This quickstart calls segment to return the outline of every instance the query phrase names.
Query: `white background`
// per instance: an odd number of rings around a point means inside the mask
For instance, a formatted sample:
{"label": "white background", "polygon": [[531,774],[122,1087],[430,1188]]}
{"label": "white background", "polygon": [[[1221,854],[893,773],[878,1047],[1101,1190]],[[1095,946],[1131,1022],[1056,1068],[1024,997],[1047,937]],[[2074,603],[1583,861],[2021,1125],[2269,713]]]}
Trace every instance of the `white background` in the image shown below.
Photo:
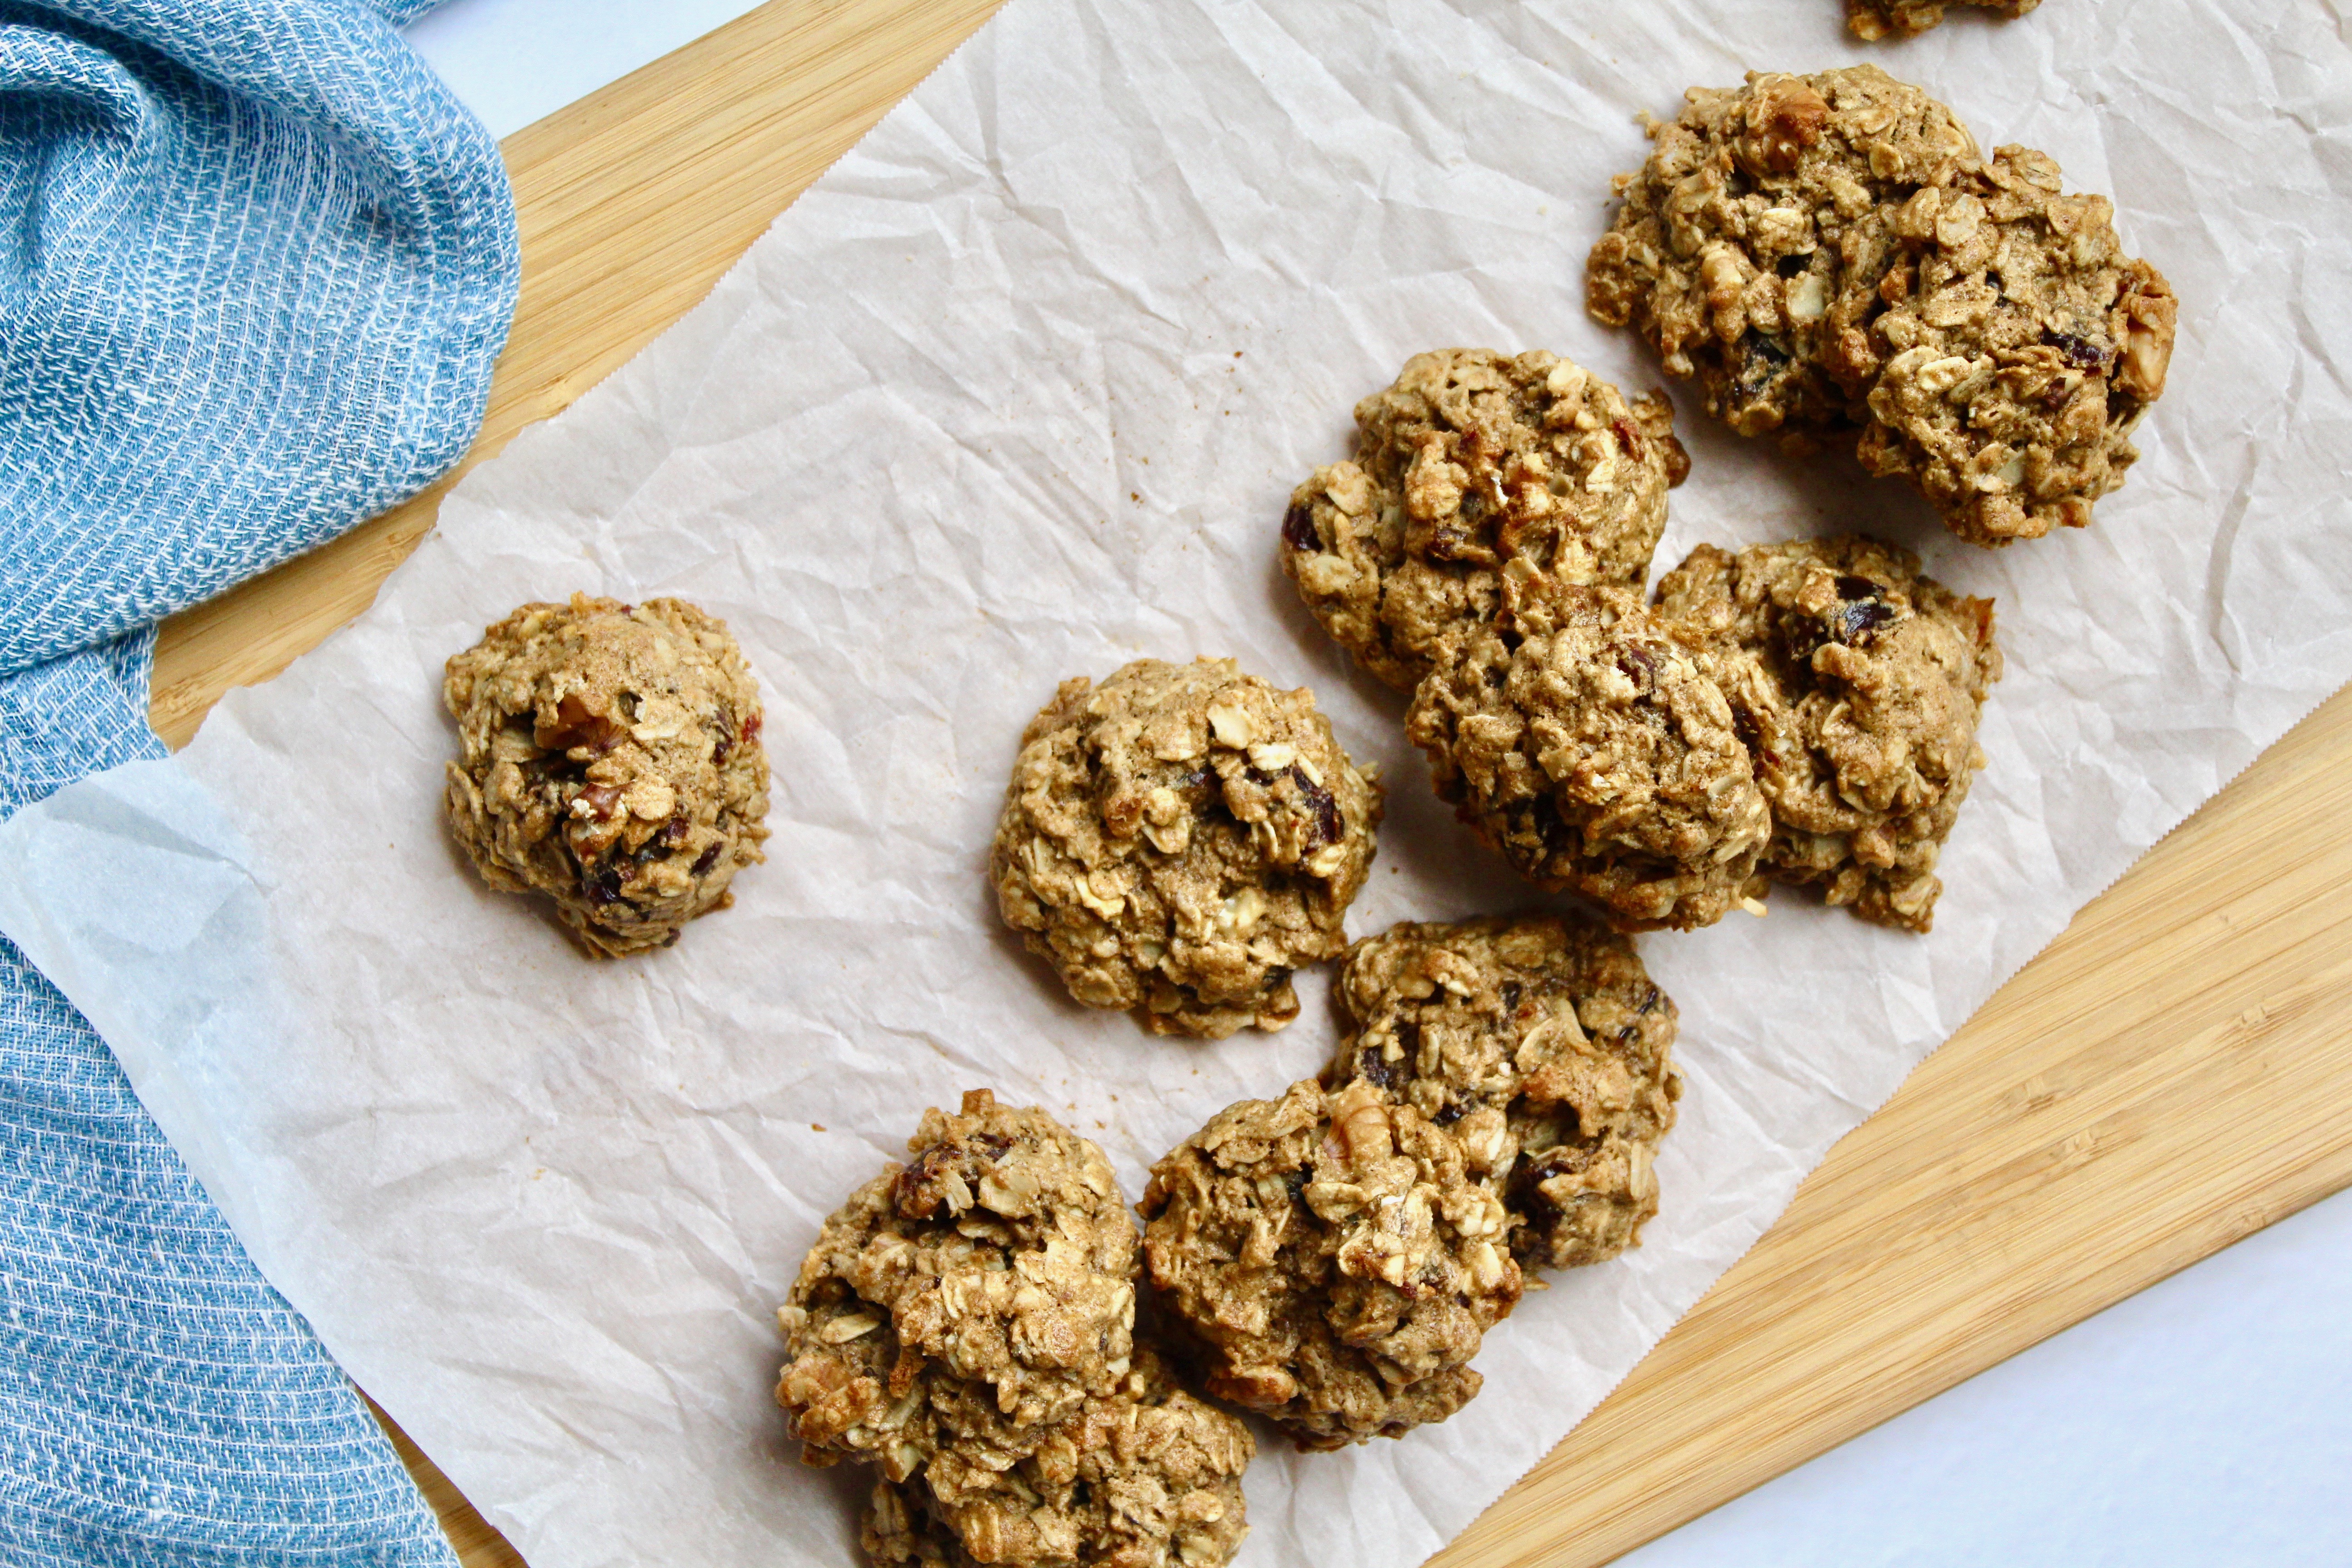
{"label": "white background", "polygon": [[[1636,1568],[1780,1563],[1864,1568],[1880,1564],[2294,1564],[2352,1561],[2352,1194],[2344,1194],[2263,1232],[1631,1555]],[[504,135],[751,8],[734,0],[457,0],[411,27],[409,37],[497,134]]]}

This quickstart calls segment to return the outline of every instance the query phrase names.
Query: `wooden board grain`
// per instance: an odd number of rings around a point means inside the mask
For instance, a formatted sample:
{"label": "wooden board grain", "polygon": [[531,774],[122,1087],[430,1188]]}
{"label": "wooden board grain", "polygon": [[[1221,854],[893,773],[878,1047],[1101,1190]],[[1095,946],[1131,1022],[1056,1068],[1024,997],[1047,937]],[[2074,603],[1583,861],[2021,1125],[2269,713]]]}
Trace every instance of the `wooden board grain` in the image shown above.
{"label": "wooden board grain", "polygon": [[[1436,1561],[1446,1568],[1598,1565],[2352,1180],[2352,692],[2329,702],[2137,865],[1833,1152],[1776,1226],[1575,1433]],[[994,8],[999,0],[779,0],[507,141],[525,246],[524,295],[472,463],[578,396],[688,309],[788,202]],[[437,490],[164,626],[152,705],[157,730],[179,744],[226,687],[266,679],[358,612],[432,523]],[[521,1560],[395,1427],[394,1433],[468,1568],[514,1568]]]}

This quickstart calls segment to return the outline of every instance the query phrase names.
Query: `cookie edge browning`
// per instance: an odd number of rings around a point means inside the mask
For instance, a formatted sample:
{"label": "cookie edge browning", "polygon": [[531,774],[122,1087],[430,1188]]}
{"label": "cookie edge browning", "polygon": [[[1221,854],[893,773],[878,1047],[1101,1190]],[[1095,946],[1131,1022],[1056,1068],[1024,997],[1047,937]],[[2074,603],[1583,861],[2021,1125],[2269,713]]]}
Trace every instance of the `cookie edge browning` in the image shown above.
{"label": "cookie edge browning", "polygon": [[[1843,226],[1873,231],[1873,242],[1807,252],[1875,258],[1828,295],[1827,333],[1797,328],[1792,305],[1781,323],[1796,340],[1787,347],[1761,342],[1808,391],[1790,398],[1784,419],[1757,424],[1719,406],[1710,367],[1727,351],[1708,338],[1698,359],[1669,345],[1659,306],[1666,273],[1643,227],[1664,222],[1663,147],[1652,150],[1641,168],[1615,178],[1619,209],[1587,257],[1587,312],[1606,324],[1633,329],[1659,358],[1668,374],[1697,383],[1708,412],[1743,436],[1779,430],[1790,455],[1810,456],[1826,439],[1851,444],[1866,471],[1901,480],[1930,502],[1953,535],[1987,549],[2092,522],[2095,502],[2120,489],[2138,453],[2129,437],[2161,394],[2177,331],[2178,297],[2158,268],[2126,251],[2112,225],[2112,201],[2100,195],[2063,195],[2055,162],[2031,149],[2005,145],[1986,158],[1948,104],[1869,64],[1801,76],[1751,72],[1741,89],[1692,89],[1675,121],[1644,120],[1654,141],[1675,131],[1709,145],[1705,110],[1751,99],[1748,136],[1772,130],[1751,123],[1767,89],[1798,92],[1810,107],[1789,132],[1810,145],[1804,128],[1839,79],[1862,72],[1925,103],[1948,120],[1963,152],[1903,175],[1911,185],[1869,194]],[[2106,310],[2111,364],[2100,370],[2111,404],[2096,439],[2017,447],[2007,465],[1999,460],[2011,443],[1989,433],[1969,436],[1965,461],[1940,448],[1916,405],[1940,397],[1942,382],[1907,396],[1890,368],[1900,359],[1915,373],[1927,363],[1880,337],[1880,302],[1899,315],[1905,279],[1918,258],[1896,231],[1920,197],[1979,185],[2011,189],[2019,183],[1997,174],[2004,161],[2047,164],[2053,204],[2098,205],[2119,279]],[[1709,285],[1708,300],[1742,295],[1728,279]],[[2079,467],[2090,471],[2042,496],[2037,489]],[[2075,420],[2071,408],[2049,431],[2054,438]],[[1991,375],[2000,381],[2019,368],[2006,360]],[[2000,0],[1962,0],[2010,10]],[[1736,165],[1728,142],[1717,153]]]}
{"label": "cookie edge browning", "polygon": [[[1522,1276],[1507,1247],[1507,1226],[1497,1226],[1505,1245],[1496,1249],[1499,1309],[1476,1327],[1476,1342],[1458,1360],[1400,1382],[1384,1373],[1379,1353],[1338,1338],[1328,1310],[1343,1285],[1336,1242],[1330,1273],[1280,1293],[1259,1335],[1274,1330],[1277,1317],[1290,1315],[1299,1341],[1280,1370],[1288,1390],[1264,1388],[1236,1367],[1231,1347],[1213,1326],[1223,1321],[1202,1297],[1216,1292],[1215,1278],[1244,1265],[1238,1255],[1209,1268],[1210,1290],[1196,1289],[1168,1255],[1190,1233],[1183,1194],[1214,1185],[1218,1163],[1202,1142],[1214,1134],[1219,1148],[1253,1111],[1297,1123],[1275,1134],[1276,1140],[1312,1130],[1302,1165],[1286,1177],[1252,1177],[1253,1185],[1277,1179],[1290,1194],[1290,1215],[1304,1213],[1327,1235],[1337,1227],[1308,1205],[1305,1191],[1317,1184],[1318,1152],[1330,1157],[1344,1120],[1365,1105],[1376,1105],[1383,1118],[1412,1117],[1411,1135],[1462,1153],[1449,1131],[1360,1085],[1330,1093],[1312,1078],[1294,1083],[1276,1100],[1244,1100],[1228,1106],[1154,1164],[1138,1211],[1144,1218],[1145,1272],[1160,1309],[1164,1332],[1209,1393],[1266,1418],[1303,1451],[1331,1451],[1381,1436],[1399,1438],[1415,1427],[1445,1420],[1474,1398],[1484,1380],[1469,1363],[1491,1327],[1508,1316],[1523,1292]],[[1367,1420],[1349,1416],[1348,1389],[1379,1390],[1375,1409]],[[1184,1183],[1182,1166],[1200,1166],[1206,1179]],[[1299,1373],[1319,1368],[1340,1371],[1314,1383]],[[1460,1185],[1470,1186],[1463,1159]]]}
{"label": "cookie edge browning", "polygon": [[1991,12],[2004,20],[2014,20],[2035,10],[2042,0],[1843,0],[1848,31],[1864,42],[1878,42],[1888,38],[1906,39],[1915,37],[1943,24],[1948,4],[1971,5]]}
{"label": "cookie edge browning", "polygon": [[[2005,671],[2005,656],[1996,637],[1997,607],[1993,600],[1956,593],[1927,574],[1916,552],[1869,533],[1851,532],[1768,542],[1734,550],[1702,542],[1661,577],[1653,597],[1659,611],[1692,627],[1692,635],[1714,644],[1721,659],[1743,661],[1748,674],[1773,690],[1777,704],[1793,708],[1770,649],[1744,645],[1731,626],[1717,633],[1701,625],[1704,603],[1736,601],[1733,581],[1747,557],[1792,552],[1796,561],[1896,589],[1912,604],[1914,615],[1948,622],[1971,648],[1969,680],[1960,689],[1970,703],[1967,761],[1929,810],[1941,809],[1944,824],[1927,840],[1938,861],[1978,773],[1988,764],[1980,742],[1983,705]],[[1831,895],[1836,872],[1810,872],[1790,863],[1782,847],[1786,834],[1809,831],[1787,824],[1767,788],[1773,832],[1759,868],[1776,885],[1811,889],[1869,923],[1927,935],[1943,886],[1932,865],[1900,889],[1849,852],[1846,863],[1857,867],[1864,886],[1854,897],[1841,900]],[[1906,909],[1897,892],[1919,883],[1927,889]],[[1727,672],[1721,681],[1728,694],[1737,689],[1737,679]],[[1762,741],[1742,730],[1742,739],[1753,751]],[[1873,570],[1896,581],[1881,584]],[[1721,583],[1719,596],[1706,584]]]}
{"label": "cookie edge browning", "polygon": [[[823,1468],[848,1458],[878,1464],[893,1480],[919,1467],[891,1459],[880,1436],[863,1446],[808,1433],[803,1417],[818,1401],[795,1396],[796,1386],[833,1394],[859,1394],[860,1373],[828,1373],[871,1336],[891,1364],[886,1391],[893,1405],[922,1395],[920,1406],[879,1426],[878,1433],[902,1432],[916,1415],[938,1419],[943,1399],[982,1414],[989,1447],[1017,1447],[1021,1432],[1044,1429],[1126,1378],[1139,1341],[1134,1327],[1142,1269],[1141,1236],[1102,1150],[1040,1107],[1003,1105],[987,1088],[966,1090],[955,1113],[928,1107],[907,1145],[908,1162],[886,1161],[881,1173],[861,1184],[822,1222],[776,1319],[787,1350],[773,1394],[807,1464]],[[908,1247],[907,1229],[921,1228],[935,1243],[965,1232],[967,1214],[994,1214],[1012,1254],[1045,1256],[1073,1238],[1067,1215],[1020,1218],[1023,1226],[1045,1230],[1033,1245],[1015,1241],[1010,1216],[989,1199],[986,1176],[978,1190],[961,1184],[966,1205],[955,1204],[962,1176],[954,1158],[977,1146],[995,1166],[1021,1148],[1024,1131],[1041,1144],[1058,1146],[1090,1201],[1079,1208],[1104,1226],[1125,1265],[1107,1271],[1121,1287],[1106,1300],[1118,1335],[1103,1345],[1104,1376],[1092,1382],[1074,1376],[1061,1397],[1028,1416],[1004,1407],[1011,1393],[1000,1382],[969,1373],[902,1335],[898,1307],[867,1294],[848,1273],[832,1266],[846,1237],[857,1243],[841,1257],[865,1258],[886,1231]],[[1004,1332],[1026,1387],[1034,1369],[1018,1356],[1013,1323]],[[846,1316],[862,1321],[845,1337],[827,1334],[830,1324]],[[935,1291],[915,1303],[941,1306],[950,1323],[959,1313]],[[887,1385],[877,1381],[857,1401],[869,1408],[883,1395]],[[859,1419],[840,1425],[843,1436],[873,1424]],[[961,1435],[971,1444],[984,1435],[977,1428]],[[1030,1284],[1049,1292],[1050,1280],[1035,1277]]]}

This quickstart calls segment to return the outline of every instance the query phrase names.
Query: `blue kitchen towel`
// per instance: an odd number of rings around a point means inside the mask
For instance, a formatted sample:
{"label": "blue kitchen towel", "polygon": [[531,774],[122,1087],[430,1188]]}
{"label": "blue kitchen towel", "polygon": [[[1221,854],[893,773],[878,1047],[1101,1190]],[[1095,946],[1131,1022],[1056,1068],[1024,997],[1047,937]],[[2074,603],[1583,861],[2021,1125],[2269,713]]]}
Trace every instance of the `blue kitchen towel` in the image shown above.
{"label": "blue kitchen towel", "polygon": [[[423,487],[456,461],[474,437],[515,298],[519,268],[511,203],[496,145],[393,31],[432,0],[0,0],[0,817],[88,773],[163,751],[145,721],[155,619],[325,539]],[[0,1563],[449,1565],[455,1558],[381,1432],[301,1319],[263,1281],[89,1027],[5,938],[0,942]]]}

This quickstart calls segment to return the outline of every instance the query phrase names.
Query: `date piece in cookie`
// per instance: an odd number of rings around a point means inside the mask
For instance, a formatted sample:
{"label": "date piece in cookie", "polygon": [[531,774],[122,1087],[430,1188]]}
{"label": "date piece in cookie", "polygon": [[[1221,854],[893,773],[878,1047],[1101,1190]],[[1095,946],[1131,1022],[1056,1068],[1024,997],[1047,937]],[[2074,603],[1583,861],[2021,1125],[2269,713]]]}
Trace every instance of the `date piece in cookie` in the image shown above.
{"label": "date piece in cookie", "polygon": [[1368,876],[1383,803],[1381,788],[1347,758],[1307,689],[1283,692],[1223,658],[1182,664],[1139,659],[1097,686],[1082,678],[1066,682],[1025,730],[992,851],[990,872],[1003,917],[1058,973],[1075,999],[1088,1006],[1128,1009],[1151,1032],[1221,1039],[1245,1026],[1278,1030],[1299,1011],[1289,972],[1344,952],[1343,912]]}
{"label": "date piece in cookie", "polygon": [[1498,1194],[1472,1177],[1461,1142],[1408,1104],[1393,1101],[1359,1080],[1330,1095],[1311,1080],[1296,1083],[1280,1100],[1239,1101],[1155,1165],[1143,1202],[1147,1263],[1161,1300],[1204,1350],[1209,1392],[1266,1415],[1306,1449],[1332,1448],[1445,1418],[1476,1394],[1481,1379],[1469,1366],[1486,1329],[1508,1314],[1521,1294],[1522,1277],[1508,1250],[1507,1216]]}
{"label": "date piece in cookie", "polygon": [[[1948,0],[1844,0],[1847,26],[1853,34],[1869,42],[1890,37],[1912,37],[1939,25],[1943,21]],[[2011,20],[2036,9],[2041,0],[1950,0],[1950,3],[1977,5]]]}
{"label": "date piece in cookie", "polygon": [[1895,216],[1896,258],[1877,289],[1885,308],[1871,323],[1872,356],[1881,362],[1856,456],[1874,474],[1909,480],[1961,538],[1989,547],[2089,523],[2095,500],[2116,489],[2138,454],[2128,437],[2165,386],[2179,304],[2168,282],[2149,264],[2124,254],[2105,196],[2065,194],[2057,163],[2025,147],[2006,146],[1911,196]]}
{"label": "date piece in cookie", "polygon": [[1354,944],[1338,986],[1345,1035],[1325,1082],[1364,1081],[1450,1130],[1463,1145],[1473,1175],[1502,1193],[1513,1221],[1512,1249],[1525,1268],[1557,1268],[1606,1261],[1638,1242],[1641,1226],[1657,1212],[1656,1145],[1674,1124],[1682,1083],[1670,1055],[1677,1026],[1677,1009],[1650,979],[1630,940],[1585,921],[1536,915],[1453,923],[1405,923]]}
{"label": "date piece in cookie", "polygon": [[956,1114],[929,1109],[908,1145],[909,1161],[868,1183],[826,1221],[779,1317],[791,1354],[775,1390],[812,1464],[853,1458],[877,1462],[890,1480],[906,1480],[945,1448],[1011,1458],[1027,1452],[1048,1425],[1070,1417],[1089,1396],[1109,1394],[1130,1372],[1138,1237],[1102,1152],[1037,1110],[1000,1106],[988,1090],[971,1090]]}
{"label": "date piece in cookie", "polygon": [[1419,689],[1407,718],[1408,735],[1429,755],[1435,789],[1482,839],[1541,888],[1575,890],[1600,902],[1617,929],[1698,928],[1752,902],[1770,820],[1730,707],[1700,653],[1675,623],[1653,614],[1632,590],[1554,585],[1468,637]]}
{"label": "date piece in cookie", "polygon": [[1665,491],[1688,474],[1688,458],[1673,433],[1671,406],[1655,395],[1625,399],[1612,384],[1541,350],[1510,357],[1488,350],[1454,349],[1414,355],[1392,386],[1358,404],[1359,449],[1355,459],[1319,468],[1295,491],[1279,536],[1282,564],[1322,626],[1380,679],[1408,693],[1427,672],[1443,637],[1494,616],[1512,564],[1566,581],[1642,584],[1665,520]]}
{"label": "date piece in cookie", "polygon": [[1774,826],[1764,868],[1776,879],[1821,887],[1828,900],[1875,922],[1926,932],[1942,886],[1933,868],[1983,755],[1976,737],[1982,700],[2003,670],[1990,600],[1957,596],[1920,573],[1916,556],[1866,537],[1848,536],[1750,547],[1736,554],[1704,545],[1659,583],[1657,607],[1726,647],[1717,676],[1750,748]]}
{"label": "date piece in cookie", "polygon": [[1588,259],[1587,309],[1602,322],[1632,326],[1658,353],[1668,374],[1696,380],[1705,410],[1748,437],[1780,432],[1791,448],[1805,453],[1860,423],[1878,364],[1866,329],[1882,304],[1875,293],[1894,255],[1894,215],[1918,191],[1939,184],[1979,153],[1962,122],[1928,95],[1869,65],[1805,76],[1752,73],[1739,89],[1692,89],[1676,121],[1649,125],[1655,146],[1643,170],[1614,181],[1623,205]]}
{"label": "date piece in cookie", "polygon": [[688,920],[732,902],[728,885],[740,867],[762,859],[770,768],[759,734],[762,716],[755,679],[725,624],[679,599],[655,599],[635,605],[575,595],[569,605],[528,604],[486,631],[481,642],[447,660],[443,697],[459,729],[460,756],[446,766],[446,806],[452,831],[486,882],[499,890],[549,894],[564,923],[597,955],[619,956],[674,942]]}
{"label": "date piece in cookie", "polygon": [[904,1482],[877,1481],[863,1521],[862,1542],[874,1563],[967,1565],[1115,1564],[1121,1568],[1216,1568],[1231,1560],[1247,1530],[1241,1479],[1255,1447],[1244,1421],[1186,1393],[1160,1357],[1139,1345],[1131,1369],[1109,1394],[1088,1397],[1075,1415],[1045,1430],[1033,1449],[1006,1468],[994,1455],[972,1457],[952,1447],[937,1454],[920,1476]]}

